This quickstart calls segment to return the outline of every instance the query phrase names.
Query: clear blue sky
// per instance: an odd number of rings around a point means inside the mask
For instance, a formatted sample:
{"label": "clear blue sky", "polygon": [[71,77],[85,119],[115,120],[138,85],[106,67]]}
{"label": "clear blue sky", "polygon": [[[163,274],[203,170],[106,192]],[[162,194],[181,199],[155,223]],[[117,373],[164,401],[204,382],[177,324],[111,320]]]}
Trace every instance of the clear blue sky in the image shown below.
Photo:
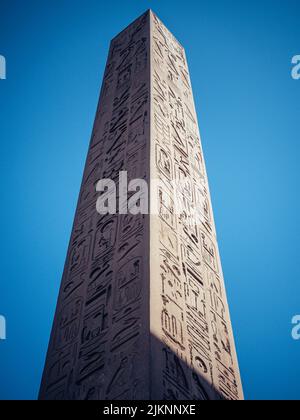
{"label": "clear blue sky", "polygon": [[300,342],[291,339],[291,317],[300,313],[300,279],[299,246],[300,227],[299,170],[300,146],[299,142],[300,82],[291,78],[291,58],[300,52],[300,0],[197,0],[176,1],[114,0],[110,1],[46,0],[0,0],[0,53],[7,58],[7,81],[0,80],[1,198],[0,216],[1,246],[0,314],[7,317],[7,341],[0,341],[0,398],[35,399],[37,394],[80,183],[110,39],[148,8],[152,8],[186,48],[190,68],[211,189],[220,247],[245,394],[248,399],[277,398],[300,398]]}

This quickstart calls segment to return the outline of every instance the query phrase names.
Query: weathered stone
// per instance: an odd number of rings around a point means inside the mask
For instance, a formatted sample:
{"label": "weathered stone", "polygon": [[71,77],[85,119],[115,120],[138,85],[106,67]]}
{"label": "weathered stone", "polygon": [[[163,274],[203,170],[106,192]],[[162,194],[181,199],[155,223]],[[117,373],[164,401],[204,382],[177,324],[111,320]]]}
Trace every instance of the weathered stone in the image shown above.
{"label": "weathered stone", "polygon": [[[184,49],[153,13],[148,11],[112,40],[76,212],[40,393],[40,399],[159,400],[242,399],[243,396],[218,249],[208,184],[189,75]],[[127,171],[128,181],[138,178],[148,181],[151,209],[157,200],[158,211],[150,214],[97,214],[96,203],[100,193],[95,190],[98,180],[108,178],[118,183],[120,171]]]}

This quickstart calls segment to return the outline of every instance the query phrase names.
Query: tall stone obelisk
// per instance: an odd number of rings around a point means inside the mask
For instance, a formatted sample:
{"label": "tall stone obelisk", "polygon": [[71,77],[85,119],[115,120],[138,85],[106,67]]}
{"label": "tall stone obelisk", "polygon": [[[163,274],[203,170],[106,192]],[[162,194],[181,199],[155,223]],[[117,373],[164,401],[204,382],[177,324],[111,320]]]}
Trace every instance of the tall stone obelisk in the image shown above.
{"label": "tall stone obelisk", "polygon": [[[112,40],[74,221],[40,392],[40,399],[157,400],[243,399],[243,395],[217,243],[207,179],[190,80],[184,49],[153,13],[149,10]],[[111,179],[119,186],[119,173],[127,171],[128,182],[135,179],[144,179],[148,184],[150,214],[133,214],[123,209],[115,214],[100,214],[95,210],[99,194],[95,188],[99,179]]]}

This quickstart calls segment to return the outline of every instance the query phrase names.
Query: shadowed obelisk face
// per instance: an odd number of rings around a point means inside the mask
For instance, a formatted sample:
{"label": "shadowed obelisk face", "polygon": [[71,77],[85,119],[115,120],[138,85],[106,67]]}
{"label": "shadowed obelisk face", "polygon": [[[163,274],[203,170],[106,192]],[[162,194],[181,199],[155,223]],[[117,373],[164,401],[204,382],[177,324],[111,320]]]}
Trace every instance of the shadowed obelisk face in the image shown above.
{"label": "shadowed obelisk face", "polygon": [[[184,50],[153,13],[148,11],[112,40],[81,188],[50,341],[40,393],[40,399],[96,399],[100,400],[177,399],[238,399],[243,398],[218,250],[207,179],[188,70]],[[108,211],[104,211],[106,200],[110,204]]]}

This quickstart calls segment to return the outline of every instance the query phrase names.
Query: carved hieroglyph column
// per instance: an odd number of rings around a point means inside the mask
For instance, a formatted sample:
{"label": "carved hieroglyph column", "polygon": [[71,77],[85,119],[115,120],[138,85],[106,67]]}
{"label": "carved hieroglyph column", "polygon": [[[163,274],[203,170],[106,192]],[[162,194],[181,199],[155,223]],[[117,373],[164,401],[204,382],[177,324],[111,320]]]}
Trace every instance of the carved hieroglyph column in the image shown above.
{"label": "carved hieroglyph column", "polygon": [[[96,399],[100,400],[179,399],[242,399],[243,395],[217,244],[206,172],[185,53],[182,47],[153,13],[148,11],[112,40],[85,168],[61,286],[40,392],[40,399]],[[128,182],[134,179],[144,179],[148,184],[150,205],[154,210],[149,214],[133,214],[123,207],[115,214],[99,215],[96,210],[97,193],[96,184],[101,179],[112,179],[120,189],[119,172],[127,171]]]}

